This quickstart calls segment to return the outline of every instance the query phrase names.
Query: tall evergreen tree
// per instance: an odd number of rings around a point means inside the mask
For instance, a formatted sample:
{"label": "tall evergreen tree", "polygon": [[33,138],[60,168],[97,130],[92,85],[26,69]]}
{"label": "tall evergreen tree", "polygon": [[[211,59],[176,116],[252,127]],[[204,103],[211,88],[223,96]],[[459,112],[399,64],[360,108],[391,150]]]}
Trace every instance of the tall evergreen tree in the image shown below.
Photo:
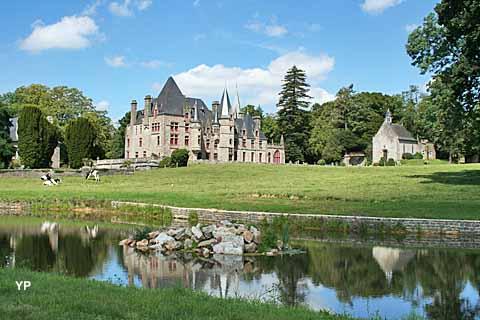
{"label": "tall evergreen tree", "polygon": [[20,112],[18,123],[18,130],[19,142],[18,147],[21,160],[24,165],[29,168],[44,168],[49,167],[54,150],[58,143],[59,136],[56,127],[49,122],[43,114],[40,109],[34,106],[23,106]]}
{"label": "tall evergreen tree", "polygon": [[5,106],[4,106],[0,100],[0,169],[8,167],[11,160],[15,153],[14,147],[11,140],[10,135],[10,129],[11,125],[10,118],[10,114]]}
{"label": "tall evergreen tree", "polygon": [[82,117],[71,121],[66,127],[65,136],[65,142],[69,158],[69,164],[71,168],[80,168],[83,164],[83,160],[92,158],[94,154],[95,148],[96,132],[95,128],[88,119]]}
{"label": "tall evergreen tree", "polygon": [[130,121],[130,110],[119,120],[119,127],[115,131],[112,142],[110,151],[106,154],[107,158],[115,159],[124,158],[125,152],[125,138],[126,128]]}
{"label": "tall evergreen tree", "polygon": [[308,94],[309,90],[309,86],[306,81],[306,75],[304,71],[293,66],[285,75],[278,105],[278,126],[285,139],[286,162],[309,161],[308,146],[308,136],[310,128],[309,113],[307,110],[309,106],[308,100],[312,98]]}

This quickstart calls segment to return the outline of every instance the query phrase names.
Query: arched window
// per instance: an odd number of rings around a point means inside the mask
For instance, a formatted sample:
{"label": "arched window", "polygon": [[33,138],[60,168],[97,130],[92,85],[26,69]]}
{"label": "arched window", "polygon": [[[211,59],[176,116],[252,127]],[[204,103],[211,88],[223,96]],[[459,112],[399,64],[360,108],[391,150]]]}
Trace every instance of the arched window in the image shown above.
{"label": "arched window", "polygon": [[274,158],[273,161],[276,165],[277,164],[281,163],[281,155],[279,150],[276,150],[273,157]]}

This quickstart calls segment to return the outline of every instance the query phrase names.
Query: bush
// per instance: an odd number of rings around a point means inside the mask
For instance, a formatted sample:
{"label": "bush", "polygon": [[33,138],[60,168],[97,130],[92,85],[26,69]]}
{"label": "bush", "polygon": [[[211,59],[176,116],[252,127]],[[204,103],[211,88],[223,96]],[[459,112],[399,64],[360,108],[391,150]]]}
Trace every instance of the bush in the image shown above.
{"label": "bush", "polygon": [[382,158],[380,158],[378,165],[381,166],[385,166],[386,164],[386,162],[383,156]]}
{"label": "bush", "polygon": [[172,166],[177,167],[186,167],[188,163],[189,154],[187,149],[178,149],[173,151],[170,158],[171,158],[171,162]]}
{"label": "bush", "polygon": [[162,159],[159,163],[159,168],[166,168],[171,167],[171,164],[172,162],[170,157],[166,157]]}
{"label": "bush", "polygon": [[148,239],[148,233],[152,232],[154,230],[150,227],[146,226],[146,227],[136,229],[134,235],[133,234],[133,239],[137,241],[140,241],[144,239]]}
{"label": "bush", "polygon": [[386,166],[395,166],[396,164],[395,160],[391,158],[389,158],[386,164]]}
{"label": "bush", "polygon": [[413,159],[417,159],[422,160],[423,158],[423,157],[422,153],[418,152],[413,155]]}
{"label": "bush", "polygon": [[410,160],[415,158],[414,157],[411,153],[405,153],[402,155],[402,159],[406,160]]}
{"label": "bush", "polygon": [[327,165],[326,164],[326,161],[323,159],[319,159],[321,160],[318,160],[317,164],[323,166]]}

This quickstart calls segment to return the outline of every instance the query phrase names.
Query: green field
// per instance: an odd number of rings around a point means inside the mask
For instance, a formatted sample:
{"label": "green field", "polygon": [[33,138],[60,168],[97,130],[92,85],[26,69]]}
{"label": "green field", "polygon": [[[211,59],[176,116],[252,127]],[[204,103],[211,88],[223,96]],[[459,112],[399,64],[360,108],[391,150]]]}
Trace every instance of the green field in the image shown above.
{"label": "green field", "polygon": [[[291,319],[346,320],[350,318],[311,311],[304,308],[290,308],[256,302],[249,302],[239,299],[222,299],[210,297],[205,294],[185,289],[140,289],[132,287],[122,287],[103,282],[71,278],[52,274],[0,268],[0,318],[5,319],[17,320],[90,319],[223,319],[244,319],[248,320],[257,319]],[[29,280],[32,287],[24,291],[17,290],[16,281]]]}
{"label": "green field", "polygon": [[230,164],[226,165],[194,165],[186,168],[160,169],[136,173],[132,176],[104,176],[100,184],[77,177],[66,177],[63,184],[55,187],[43,187],[40,179],[0,177],[0,199],[10,201],[20,200],[35,201],[47,201],[52,199],[69,200],[123,200],[189,207],[298,213],[356,215],[470,219],[480,219],[480,165],[440,165],[381,167],[351,167],[289,166]]}

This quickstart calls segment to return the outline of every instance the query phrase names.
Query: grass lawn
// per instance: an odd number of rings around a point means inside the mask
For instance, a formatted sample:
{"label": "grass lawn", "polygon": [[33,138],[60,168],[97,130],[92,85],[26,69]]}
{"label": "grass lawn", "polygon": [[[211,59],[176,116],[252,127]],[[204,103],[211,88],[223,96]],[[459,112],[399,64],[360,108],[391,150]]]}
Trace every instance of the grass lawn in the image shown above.
{"label": "grass lawn", "polygon": [[165,169],[138,172],[133,176],[104,176],[100,184],[77,177],[66,177],[63,184],[55,187],[44,187],[39,179],[0,177],[0,200],[21,200],[38,201],[54,199],[123,200],[173,205],[177,206],[296,213],[356,215],[466,219],[480,219],[480,165],[440,165],[381,167],[363,167],[355,168],[308,166],[285,166],[242,164],[222,165],[194,165],[187,168]]}
{"label": "grass lawn", "polygon": [[[307,319],[328,320],[349,318],[320,313],[301,308],[289,308],[255,302],[249,302],[242,300],[212,298],[204,294],[185,289],[140,289],[132,287],[122,287],[103,282],[71,278],[50,274],[0,268],[0,318],[12,320],[24,320],[33,319],[37,320],[74,319],[212,319],[263,319],[268,320],[287,319],[298,320]],[[31,281],[32,286],[25,291],[18,291],[16,281]]]}

